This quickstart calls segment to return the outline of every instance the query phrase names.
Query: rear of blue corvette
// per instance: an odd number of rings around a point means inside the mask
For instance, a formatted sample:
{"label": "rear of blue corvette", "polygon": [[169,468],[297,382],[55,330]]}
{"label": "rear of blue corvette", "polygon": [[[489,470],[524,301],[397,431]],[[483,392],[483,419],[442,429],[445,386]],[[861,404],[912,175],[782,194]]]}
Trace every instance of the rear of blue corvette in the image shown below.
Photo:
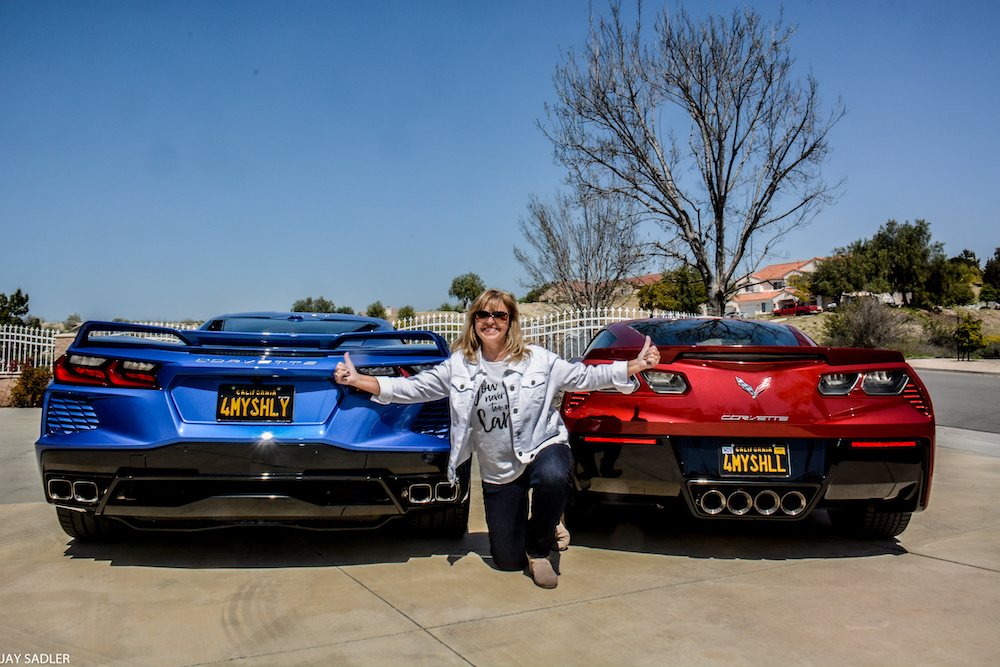
{"label": "rear of blue corvette", "polygon": [[447,481],[449,407],[447,402],[384,406],[333,382],[334,367],[347,350],[361,373],[410,376],[445,359],[449,353],[444,339],[430,332],[397,332],[384,320],[351,316],[286,313],[222,316],[193,331],[104,322],[86,322],[66,354],[59,359],[43,405],[42,432],[36,450],[47,500],[55,505],[61,525],[70,536],[83,540],[107,538],[124,524],[136,529],[194,530],[237,525],[290,525],[311,529],[374,528],[402,519],[416,532],[453,537],[466,531],[469,498],[467,474],[456,487]]}

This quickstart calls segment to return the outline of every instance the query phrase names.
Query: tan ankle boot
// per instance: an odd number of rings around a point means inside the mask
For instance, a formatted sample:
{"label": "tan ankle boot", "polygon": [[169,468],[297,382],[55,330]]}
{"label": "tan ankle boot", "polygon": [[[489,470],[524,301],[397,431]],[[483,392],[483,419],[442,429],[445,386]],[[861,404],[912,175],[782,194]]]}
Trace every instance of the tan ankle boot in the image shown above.
{"label": "tan ankle boot", "polygon": [[550,589],[555,588],[558,584],[558,576],[548,558],[533,558],[528,556],[529,570],[536,585],[543,588]]}

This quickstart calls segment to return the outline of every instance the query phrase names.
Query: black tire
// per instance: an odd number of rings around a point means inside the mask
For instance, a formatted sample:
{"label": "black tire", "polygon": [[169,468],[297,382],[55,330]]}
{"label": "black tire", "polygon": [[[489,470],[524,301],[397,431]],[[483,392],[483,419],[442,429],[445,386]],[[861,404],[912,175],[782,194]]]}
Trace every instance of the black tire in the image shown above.
{"label": "black tire", "polygon": [[899,535],[906,529],[912,516],[912,512],[888,512],[878,511],[874,505],[865,507],[834,510],[829,511],[831,522],[838,531],[847,536],[860,539],[890,539]]}
{"label": "black tire", "polygon": [[407,523],[407,529],[410,534],[416,536],[455,539],[462,537],[466,534],[468,527],[470,501],[468,497],[459,504],[428,510],[411,510],[406,517]]}
{"label": "black tire", "polygon": [[117,522],[91,514],[56,507],[57,514],[61,527],[67,535],[82,542],[95,542],[112,540],[119,532],[120,526]]}

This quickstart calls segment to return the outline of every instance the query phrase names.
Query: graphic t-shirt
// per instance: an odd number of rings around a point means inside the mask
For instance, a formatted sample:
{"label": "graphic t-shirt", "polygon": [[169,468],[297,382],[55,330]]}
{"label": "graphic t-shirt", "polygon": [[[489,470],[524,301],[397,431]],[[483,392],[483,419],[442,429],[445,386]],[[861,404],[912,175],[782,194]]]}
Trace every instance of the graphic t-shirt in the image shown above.
{"label": "graphic t-shirt", "polygon": [[509,399],[503,380],[503,374],[508,366],[503,362],[490,362],[481,360],[487,375],[482,384],[477,388],[472,417],[472,443],[477,455],[483,481],[496,484],[504,484],[515,480],[521,473],[525,466],[515,456],[511,432]]}

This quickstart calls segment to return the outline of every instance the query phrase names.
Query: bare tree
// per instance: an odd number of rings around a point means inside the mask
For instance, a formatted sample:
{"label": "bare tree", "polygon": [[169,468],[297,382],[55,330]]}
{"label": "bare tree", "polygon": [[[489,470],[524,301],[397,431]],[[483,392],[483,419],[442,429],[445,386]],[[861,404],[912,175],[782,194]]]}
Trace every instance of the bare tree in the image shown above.
{"label": "bare tree", "polygon": [[[583,52],[568,51],[554,76],[559,102],[546,108],[549,126],[539,125],[553,144],[556,161],[569,168],[568,182],[584,197],[623,197],[633,202],[639,214],[656,222],[667,235],[656,244],[658,253],[694,265],[704,282],[711,314],[722,314],[737,277],[751,272],[774,253],[775,245],[791,230],[809,223],[823,205],[833,202],[839,184],[830,187],[821,177],[821,166],[830,152],[827,135],[844,113],[840,100],[827,115],[820,110],[817,81],[810,75],[805,85],[792,79],[788,41],[795,29],[777,24],[765,26],[754,10],[734,11],[729,19],[711,16],[699,23],[682,10],[673,16],[660,12],[649,43],[644,42],[641,17],[630,30],[623,24],[620,1],[612,1],[609,18],[596,20]],[[686,125],[687,142],[680,143],[670,125]]]}
{"label": "bare tree", "polygon": [[520,230],[533,251],[533,255],[514,247],[515,256],[528,273],[524,286],[535,288],[548,286],[554,304],[575,308],[593,308],[610,306],[621,293],[624,279],[634,276],[645,266],[647,255],[639,238],[634,217],[621,205],[623,201],[613,197],[580,201],[559,193],[552,202],[542,201],[532,194],[528,207],[528,214],[520,219]]}

